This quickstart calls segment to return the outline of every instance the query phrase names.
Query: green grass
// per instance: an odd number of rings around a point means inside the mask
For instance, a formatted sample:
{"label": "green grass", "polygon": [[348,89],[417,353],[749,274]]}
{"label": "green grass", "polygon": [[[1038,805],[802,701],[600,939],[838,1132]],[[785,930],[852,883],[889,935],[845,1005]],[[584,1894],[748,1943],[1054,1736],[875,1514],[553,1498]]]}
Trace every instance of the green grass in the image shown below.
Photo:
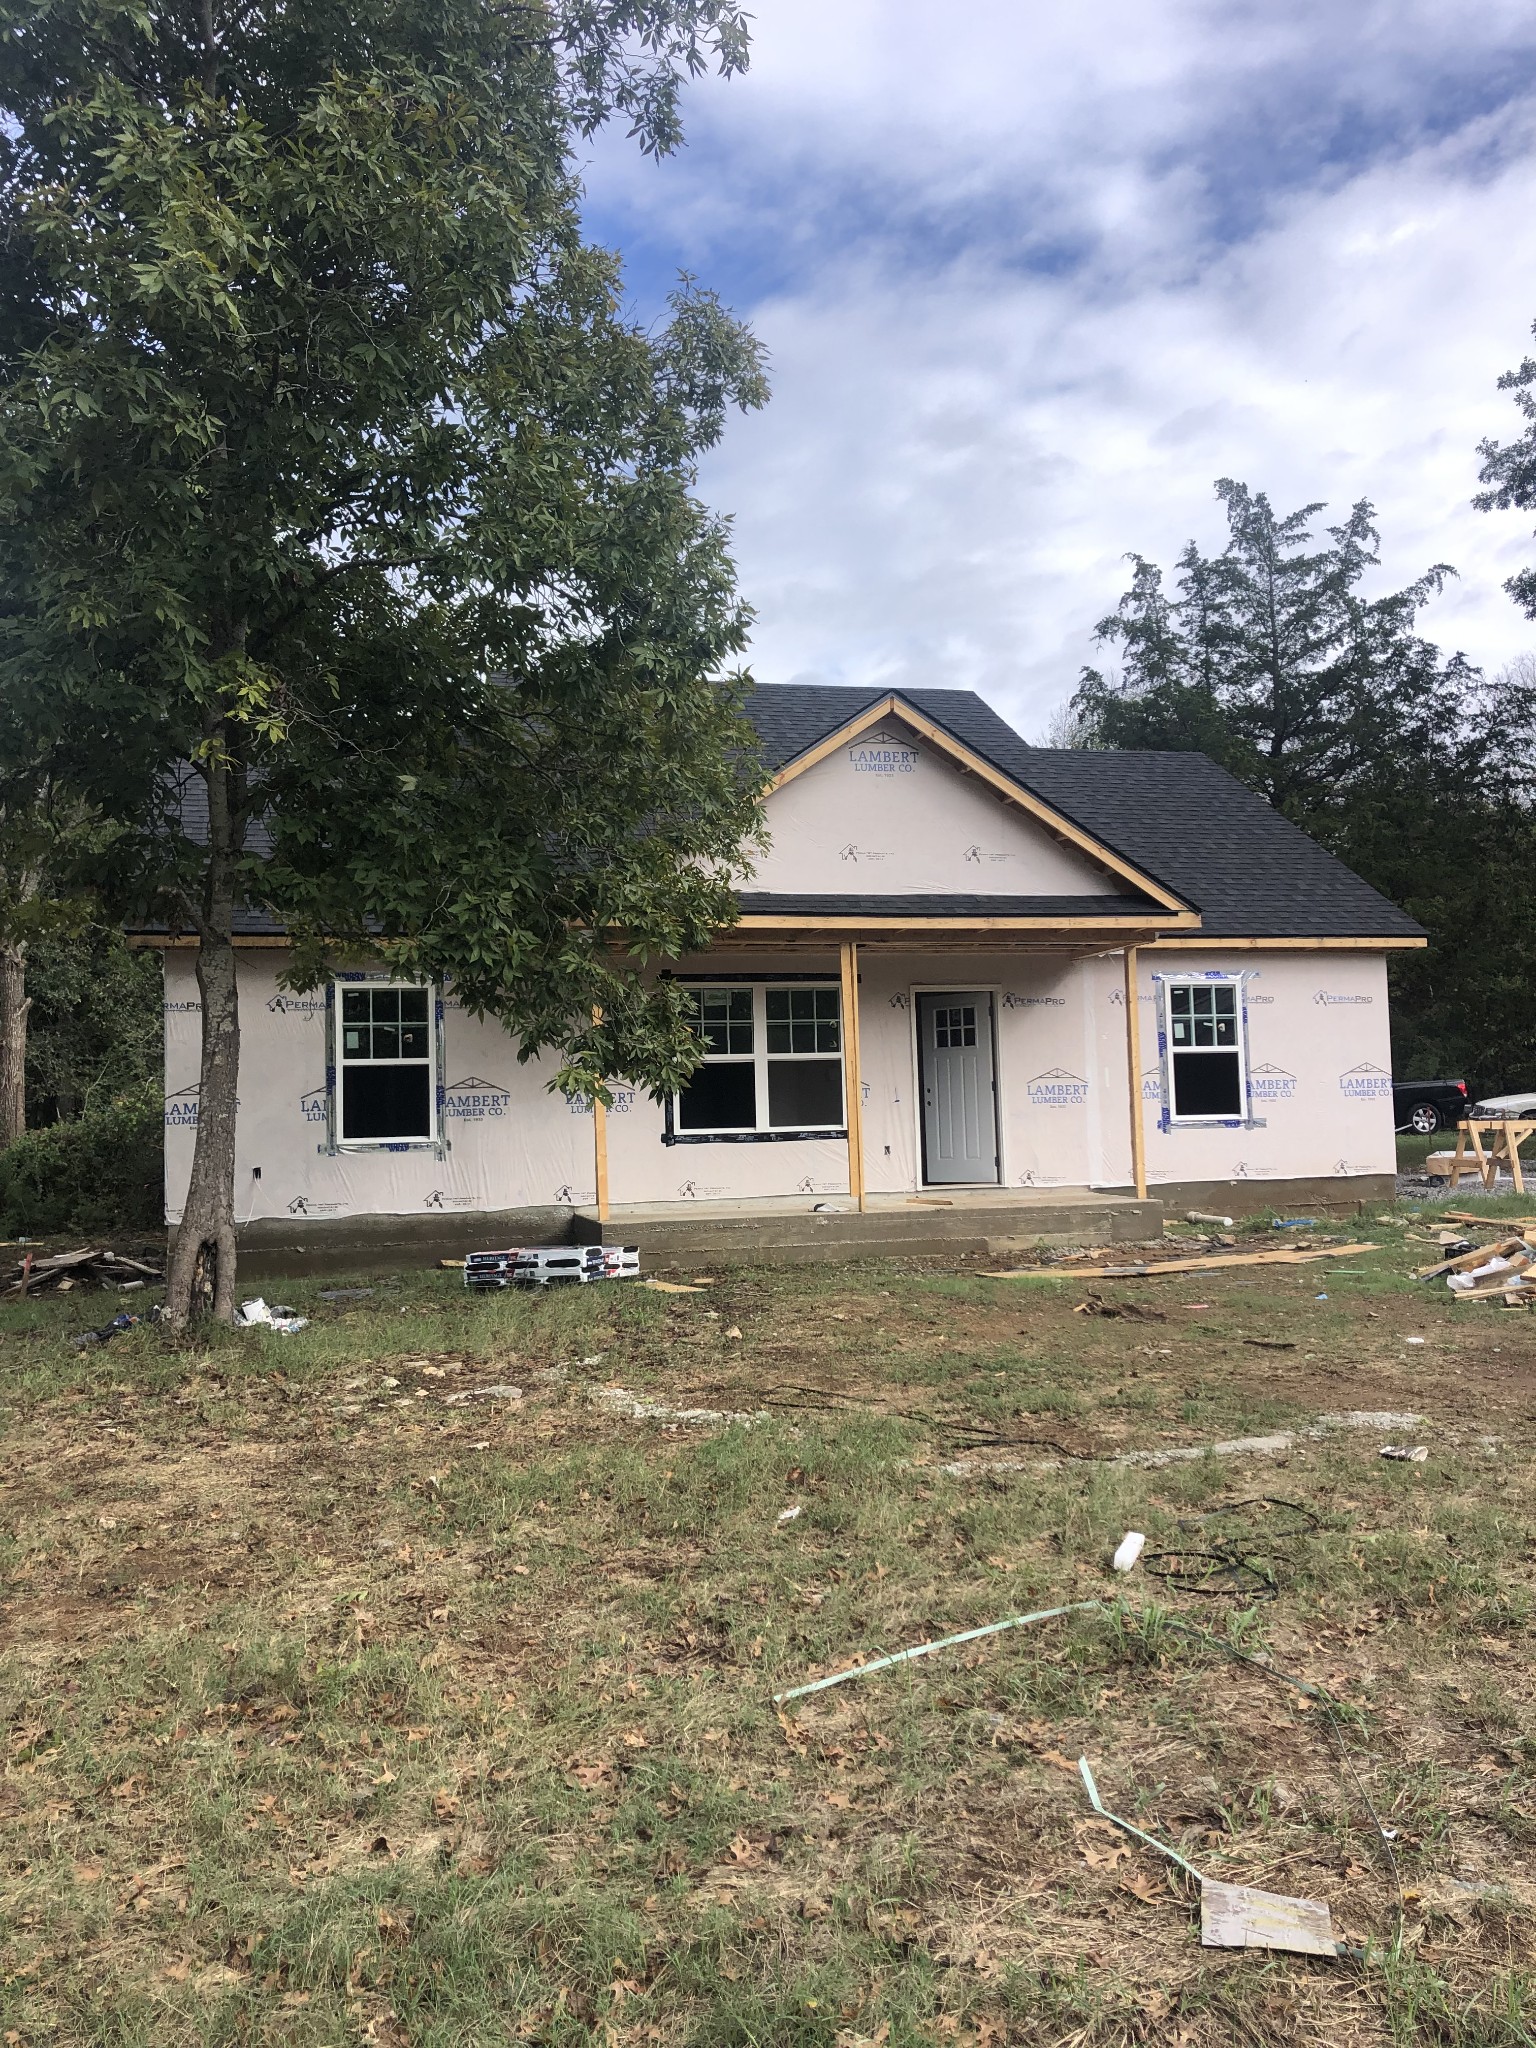
{"label": "green grass", "polygon": [[[1493,1307],[1460,1308],[1407,1276],[1433,1250],[1406,1211],[1357,1274],[1318,1265],[1092,1285],[1161,1310],[1163,1322],[1079,1316],[1080,1278],[1041,1287],[898,1265],[725,1274],[709,1293],[675,1298],[626,1287],[474,1300],[451,1274],[401,1275],[338,1311],[310,1283],[262,1287],[314,1316],[298,1337],[229,1332],[181,1355],[147,1328],[83,1354],[66,1337],[105,1313],[102,1296],[0,1309],[7,1450],[5,1707],[0,2034],[22,2044],[414,2044],[917,2044],[1427,2041],[1470,2048],[1530,2041],[1535,1883],[1531,1460],[1521,1390],[1528,1324]],[[1092,1827],[1071,1762],[1090,1753],[1107,1800],[1219,1877],[1324,1898],[1369,1959],[1358,1966],[1202,1951],[1190,1904],[1151,1856]],[[1303,1433],[1282,1457],[1124,1466],[1115,1456],[1296,1427],[1352,1407],[1420,1410],[1427,1465],[1383,1464],[1377,1431]],[[1264,1557],[1279,1586],[1267,1605],[1110,1576],[1105,1559],[1128,1526],[1147,1532],[1149,1553],[1231,1544]],[[859,1679],[776,1714],[770,1694],[821,1671],[1028,1609],[1085,1599],[1107,1606]],[[1404,1909],[1320,1713],[1220,1648],[1275,1658],[1331,1691],[1355,1762],[1397,1837]],[[703,1428],[618,1418],[593,1398],[614,1383],[661,1404],[764,1412],[753,1424]],[[449,1405],[445,1394],[507,1381],[525,1398]],[[1238,1507],[1258,1494],[1288,1497],[1318,1519]]]}

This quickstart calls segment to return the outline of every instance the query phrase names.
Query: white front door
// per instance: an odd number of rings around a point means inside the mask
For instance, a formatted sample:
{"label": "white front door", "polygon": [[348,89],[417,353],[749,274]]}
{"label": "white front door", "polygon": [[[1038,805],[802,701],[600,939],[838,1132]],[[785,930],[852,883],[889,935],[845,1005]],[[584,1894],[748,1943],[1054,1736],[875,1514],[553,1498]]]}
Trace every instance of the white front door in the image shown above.
{"label": "white front door", "polygon": [[923,1108],[924,1179],[928,1184],[995,1183],[998,1179],[998,1151],[994,1077],[992,998],[989,992],[925,994],[917,997]]}

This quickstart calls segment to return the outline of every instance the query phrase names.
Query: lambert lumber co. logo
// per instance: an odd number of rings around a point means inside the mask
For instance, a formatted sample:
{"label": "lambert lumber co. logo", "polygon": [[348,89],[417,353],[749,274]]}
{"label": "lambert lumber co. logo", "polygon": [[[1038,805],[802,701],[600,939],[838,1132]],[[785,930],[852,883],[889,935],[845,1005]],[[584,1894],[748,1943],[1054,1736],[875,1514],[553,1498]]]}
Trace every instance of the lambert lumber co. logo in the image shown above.
{"label": "lambert lumber co. logo", "polygon": [[327,1123],[329,1112],[329,1095],[326,1087],[322,1086],[306,1092],[300,1099],[301,1114],[304,1121],[314,1124]]}
{"label": "lambert lumber co. logo", "polygon": [[1060,1107],[1080,1105],[1088,1099],[1088,1082],[1064,1069],[1051,1069],[1031,1079],[1026,1086],[1030,1102],[1040,1106]]}
{"label": "lambert lumber co. logo", "polygon": [[1342,1093],[1353,1099],[1379,1100],[1391,1098],[1392,1082],[1389,1073],[1368,1062],[1363,1062],[1341,1074],[1339,1082]]}
{"label": "lambert lumber co. logo", "polygon": [[164,1123],[167,1128],[187,1127],[197,1128],[200,1087],[195,1084],[166,1096],[164,1107]]}
{"label": "lambert lumber co. logo", "polygon": [[305,1195],[297,1195],[287,1203],[287,1212],[292,1215],[301,1216],[329,1215],[339,1212],[344,1205],[338,1201],[332,1202],[318,1201]]}
{"label": "lambert lumber co. logo", "polygon": [[444,1112],[447,1117],[463,1120],[478,1121],[505,1117],[510,1103],[510,1092],[472,1075],[449,1085],[444,1098]]}
{"label": "lambert lumber co. logo", "polygon": [[1263,1064],[1253,1068],[1250,1076],[1252,1097],[1256,1100],[1275,1101],[1293,1099],[1296,1086],[1296,1077],[1272,1064]]}
{"label": "lambert lumber co. logo", "polygon": [[451,1194],[435,1188],[425,1197],[423,1205],[426,1209],[440,1211],[452,1208],[465,1208],[473,1206],[474,1197],[467,1194]]}
{"label": "lambert lumber co. logo", "polygon": [[[199,1112],[200,1084],[193,1084],[166,1096],[164,1102],[164,1123],[167,1128],[197,1128]],[[237,1113],[241,1106],[238,1096],[235,1105]]]}
{"label": "lambert lumber co. logo", "polygon": [[[637,1091],[631,1087],[613,1086],[610,1091],[612,1098],[609,1108],[609,1115],[623,1115],[632,1112],[637,1101]],[[593,1099],[584,1093],[568,1097],[568,1109],[571,1114],[585,1116],[593,1113]]]}
{"label": "lambert lumber co. logo", "polygon": [[914,773],[919,757],[918,751],[901,737],[882,732],[867,735],[849,747],[849,760],[856,773],[889,776]]}
{"label": "lambert lumber co. logo", "polygon": [[1162,1102],[1162,1077],[1160,1067],[1154,1066],[1144,1070],[1141,1083],[1142,1100],[1149,1102]]}

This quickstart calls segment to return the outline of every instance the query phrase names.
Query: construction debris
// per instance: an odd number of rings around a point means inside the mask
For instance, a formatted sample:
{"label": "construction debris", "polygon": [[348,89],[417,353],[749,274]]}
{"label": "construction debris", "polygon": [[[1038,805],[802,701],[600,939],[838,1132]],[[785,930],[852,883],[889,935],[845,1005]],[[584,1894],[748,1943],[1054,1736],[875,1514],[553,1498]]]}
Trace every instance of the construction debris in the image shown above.
{"label": "construction debris", "polygon": [[72,1336],[69,1341],[73,1348],[84,1349],[108,1343],[116,1335],[139,1324],[140,1317],[123,1312],[117,1315],[106,1324],[98,1328],[87,1329]]}
{"label": "construction debris", "polygon": [[[1357,1242],[1316,1249],[1296,1249],[1227,1253],[1133,1265],[1098,1268],[1098,1277],[1106,1279],[1146,1278],[1223,1268],[1268,1264],[1292,1264],[1366,1254],[1384,1249],[1375,1243]],[[1003,1279],[1073,1277],[1070,1271],[1059,1267],[1030,1267],[983,1273],[980,1277]]]}
{"label": "construction debris", "polygon": [[899,1652],[848,1667],[843,1670],[772,1695],[773,1705],[781,1708],[786,1702],[825,1690],[903,1663],[926,1657],[944,1649],[1075,1612],[1103,1611],[1104,1602],[1088,1600],[1017,1616],[915,1646]]}
{"label": "construction debris", "polygon": [[163,1270],[105,1249],[85,1249],[37,1259],[30,1251],[16,1267],[0,1295],[3,1299],[31,1298],[46,1292],[65,1293],[80,1285],[99,1285],[120,1291],[163,1280]]}
{"label": "construction debris", "polygon": [[1227,1885],[1207,1878],[1179,1852],[1104,1807],[1086,1757],[1079,1759],[1079,1772],[1094,1812],[1185,1872],[1200,1887],[1203,1946],[1254,1947],[1335,1957],[1348,1951],[1333,1936],[1330,1911],[1326,1904]]}
{"label": "construction debris", "polygon": [[464,1263],[464,1284],[471,1290],[504,1289],[513,1286],[546,1286],[552,1284],[585,1284],[599,1280],[635,1278],[638,1274],[639,1254],[637,1246],[590,1245],[574,1247],[525,1247],[469,1254]]}
{"label": "construction debris", "polygon": [[1205,1947],[1258,1948],[1335,1957],[1345,1951],[1333,1934],[1330,1910],[1324,1903],[1203,1879],[1201,1887],[1201,1942]]}
{"label": "construction debris", "polygon": [[1146,1305],[1133,1302],[1109,1302],[1091,1290],[1086,1299],[1074,1308],[1074,1313],[1106,1318],[1166,1322],[1167,1316],[1165,1311]]}
{"label": "construction debris", "polygon": [[1224,1229],[1231,1229],[1235,1220],[1232,1216],[1196,1211],[1186,1212],[1186,1221],[1193,1223],[1201,1223],[1214,1225]]}
{"label": "construction debris", "polygon": [[1387,1445],[1380,1448],[1379,1456],[1389,1460],[1420,1463],[1428,1461],[1428,1450],[1426,1446],[1405,1446]]}
{"label": "construction debris", "polygon": [[1509,1259],[1528,1254],[1530,1248],[1523,1236],[1509,1235],[1457,1252],[1452,1252],[1432,1265],[1416,1271],[1415,1278],[1425,1282],[1445,1275],[1472,1272],[1490,1260]]}
{"label": "construction debris", "polygon": [[308,1327],[308,1320],[290,1307],[275,1305],[269,1306],[263,1298],[257,1296],[242,1303],[235,1316],[235,1326],[243,1328],[267,1328],[282,1334],[293,1334]]}
{"label": "construction debris", "polygon": [[1144,1549],[1146,1538],[1144,1532],[1128,1531],[1114,1552],[1111,1562],[1113,1571],[1127,1574],[1133,1570]]}

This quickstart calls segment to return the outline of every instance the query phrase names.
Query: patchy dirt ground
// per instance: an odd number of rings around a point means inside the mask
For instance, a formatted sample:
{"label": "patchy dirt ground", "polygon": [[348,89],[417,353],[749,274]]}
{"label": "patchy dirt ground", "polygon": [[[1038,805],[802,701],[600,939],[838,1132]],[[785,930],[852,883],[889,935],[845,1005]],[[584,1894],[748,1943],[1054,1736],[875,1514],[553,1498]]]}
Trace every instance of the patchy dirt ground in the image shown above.
{"label": "patchy dirt ground", "polygon": [[[6,1435],[3,1641],[8,1760],[0,1791],[0,1912],[8,1926],[0,2027],[6,2043],[807,2043],[1518,2043],[1536,2040],[1536,1652],[1532,1646],[1536,1319],[1413,1283],[1424,1224],[1403,1218],[1359,1230],[1382,1248],[1333,1261],[1138,1280],[1001,1280],[929,1266],[734,1272],[688,1294],[610,1284],[546,1298],[467,1299],[451,1274],[364,1280],[365,1298],[327,1304],[311,1284],[282,1290],[314,1320],[302,1336],[230,1335],[183,1357],[146,1328],[80,1353],[66,1335],[107,1312],[101,1297],[0,1309]],[[1204,1950],[1188,1881],[1090,1812],[1075,1768],[1088,1755],[1107,1803],[1214,1877],[1325,1901],[1357,1955],[1335,1960]],[[1096,1600],[1103,1606],[863,1677],[775,1710],[773,1693],[889,1651],[1032,1609]],[[1126,1528],[1147,1532],[1148,1556],[1128,1580],[1106,1567]],[[1331,1711],[1230,1653],[1262,1658],[1329,1693]],[[1384,1443],[1427,1446],[1425,1463],[1383,1461]]]}

